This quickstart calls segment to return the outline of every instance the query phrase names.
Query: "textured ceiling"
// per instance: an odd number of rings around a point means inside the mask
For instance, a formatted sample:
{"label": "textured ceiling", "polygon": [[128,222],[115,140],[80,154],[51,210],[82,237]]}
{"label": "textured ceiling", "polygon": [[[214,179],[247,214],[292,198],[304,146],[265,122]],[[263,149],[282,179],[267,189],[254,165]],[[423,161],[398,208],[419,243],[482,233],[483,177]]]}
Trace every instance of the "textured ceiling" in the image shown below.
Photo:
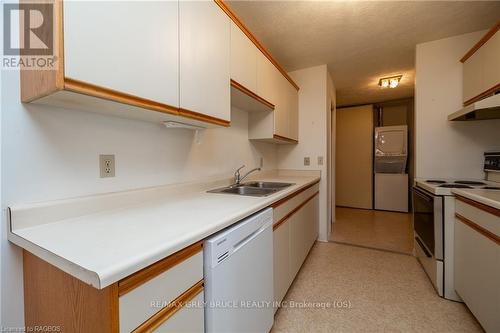
{"label": "textured ceiling", "polygon": [[[370,103],[413,96],[414,86],[414,64],[416,44],[489,28],[500,18],[500,1],[476,1],[460,2],[438,1],[293,1],[228,1],[231,7],[260,41],[265,45],[284,68],[289,71],[326,63],[336,85],[338,105],[349,105]],[[377,86],[378,78],[395,74],[404,74],[400,86],[395,89],[382,89]]]}

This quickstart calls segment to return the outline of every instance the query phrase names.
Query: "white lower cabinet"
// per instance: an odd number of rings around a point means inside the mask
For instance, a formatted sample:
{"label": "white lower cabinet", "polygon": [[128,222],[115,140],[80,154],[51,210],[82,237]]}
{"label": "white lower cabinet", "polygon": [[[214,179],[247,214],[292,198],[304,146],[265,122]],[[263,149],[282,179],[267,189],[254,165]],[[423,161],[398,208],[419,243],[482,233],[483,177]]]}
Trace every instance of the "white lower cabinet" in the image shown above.
{"label": "white lower cabinet", "polygon": [[[289,244],[290,236],[290,223],[284,223],[273,231],[274,273],[274,296],[276,301],[281,301],[284,297],[291,283],[290,276],[290,248]],[[278,306],[275,306],[275,310],[277,310]]]}
{"label": "white lower cabinet", "polygon": [[[274,297],[277,304],[282,301],[316,239],[318,234],[319,200],[318,192],[319,186],[314,184],[314,186],[291,198],[275,208],[275,226],[273,234],[274,274]],[[282,207],[288,208],[288,211],[283,211]]]}
{"label": "white lower cabinet", "polygon": [[155,333],[200,333],[204,332],[204,307],[202,306],[204,301],[204,293],[202,291],[188,303],[175,313],[166,321],[153,331]]}
{"label": "white lower cabinet", "polygon": [[454,280],[455,289],[486,332],[500,332],[500,243],[497,239],[500,235],[500,217],[481,210],[457,200],[456,210],[457,216],[455,220],[454,237]]}
{"label": "white lower cabinet", "polygon": [[196,243],[118,282],[119,297],[118,302],[119,333],[171,332],[204,332],[203,283],[203,252],[201,243]]}

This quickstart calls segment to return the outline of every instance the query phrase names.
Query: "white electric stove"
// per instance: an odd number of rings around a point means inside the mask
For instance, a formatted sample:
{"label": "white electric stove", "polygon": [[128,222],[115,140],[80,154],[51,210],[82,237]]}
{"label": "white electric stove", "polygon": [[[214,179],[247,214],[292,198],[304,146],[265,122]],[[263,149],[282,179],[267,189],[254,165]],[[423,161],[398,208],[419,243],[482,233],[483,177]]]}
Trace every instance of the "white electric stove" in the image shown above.
{"label": "white electric stove", "polygon": [[[413,188],[413,216],[415,243],[415,254],[440,296],[455,301],[462,301],[454,289],[454,235],[455,201],[452,190],[457,188],[464,189],[487,189],[493,191],[500,190],[500,183],[495,181],[467,179],[416,179]],[[485,171],[489,172],[486,162],[488,158],[485,153]],[[500,154],[498,158],[500,162]]]}

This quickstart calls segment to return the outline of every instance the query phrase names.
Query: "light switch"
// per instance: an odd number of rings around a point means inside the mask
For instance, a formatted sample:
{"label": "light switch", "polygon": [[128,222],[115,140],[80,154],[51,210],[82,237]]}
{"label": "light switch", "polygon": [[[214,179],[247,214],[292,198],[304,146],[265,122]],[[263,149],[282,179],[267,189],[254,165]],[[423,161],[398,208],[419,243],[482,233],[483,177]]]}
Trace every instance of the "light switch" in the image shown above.
{"label": "light switch", "polygon": [[304,166],[309,166],[310,164],[310,157],[304,157]]}

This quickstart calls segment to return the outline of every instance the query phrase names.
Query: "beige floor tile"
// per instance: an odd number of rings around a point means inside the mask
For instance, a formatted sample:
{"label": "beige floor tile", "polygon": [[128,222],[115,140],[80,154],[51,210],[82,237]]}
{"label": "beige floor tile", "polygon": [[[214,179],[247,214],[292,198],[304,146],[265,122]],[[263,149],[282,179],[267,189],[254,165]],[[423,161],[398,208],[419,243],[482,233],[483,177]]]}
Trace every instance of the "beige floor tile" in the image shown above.
{"label": "beige floor tile", "polygon": [[411,214],[403,213],[336,207],[336,219],[332,229],[333,231],[330,240],[340,242],[406,253],[411,253],[413,249],[413,230],[411,218]]}
{"label": "beige floor tile", "polygon": [[435,292],[430,282],[415,258],[411,256],[332,243],[316,243],[284,300],[289,305],[293,302],[325,302],[346,301],[350,303],[350,308],[311,309],[283,308],[278,310],[272,332],[402,332],[482,332],[481,327],[463,304],[442,299]]}

